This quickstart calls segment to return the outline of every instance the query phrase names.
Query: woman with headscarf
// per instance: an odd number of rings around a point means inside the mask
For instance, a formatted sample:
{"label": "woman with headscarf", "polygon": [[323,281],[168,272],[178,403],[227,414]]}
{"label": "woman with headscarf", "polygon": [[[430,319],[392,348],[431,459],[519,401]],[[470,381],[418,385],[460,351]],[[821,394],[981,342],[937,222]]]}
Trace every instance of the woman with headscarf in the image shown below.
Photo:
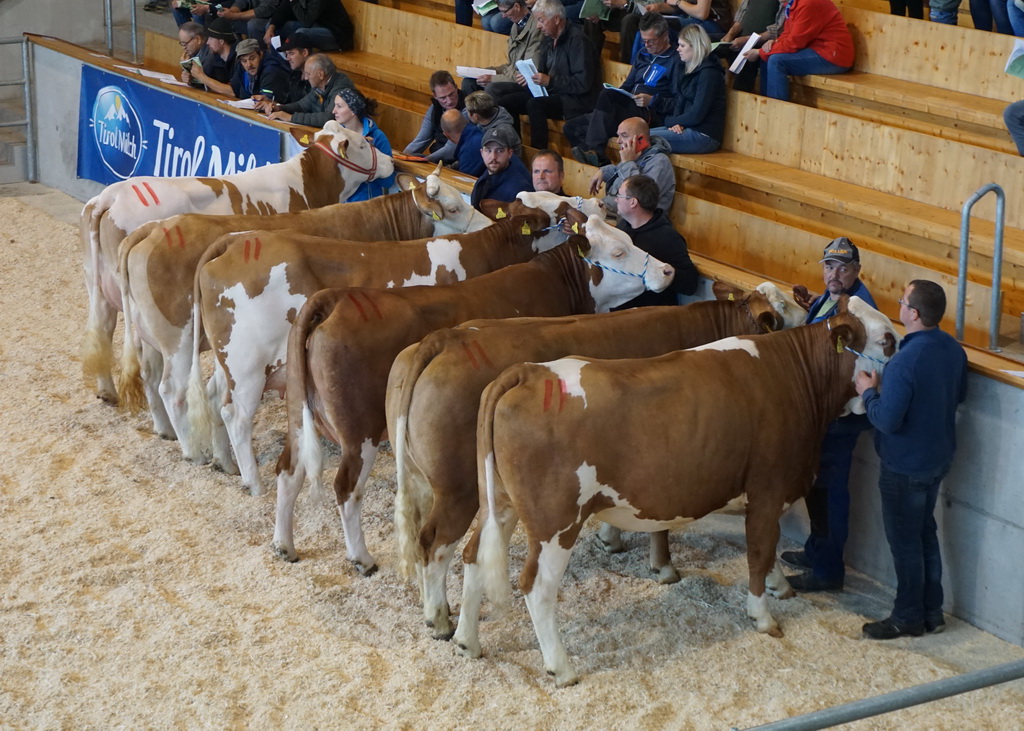
{"label": "woman with headscarf", "polygon": [[[360,133],[379,151],[390,156],[392,149],[389,141],[384,133],[371,118],[376,109],[376,101],[365,97],[355,89],[343,87],[335,97],[334,117],[337,122],[347,129]],[[362,183],[348,201],[363,201],[386,194],[395,182],[395,173],[387,177]]]}
{"label": "woman with headscarf", "polygon": [[711,42],[705,30],[700,25],[687,25],[679,34],[677,51],[682,64],[676,67],[677,76],[672,85],[675,90],[675,108],[664,119],[664,126],[651,129],[649,135],[663,138],[669,145],[673,153],[696,154],[713,152],[719,148],[724,134],[726,103],[726,88],[723,68],[717,58],[711,54]]}

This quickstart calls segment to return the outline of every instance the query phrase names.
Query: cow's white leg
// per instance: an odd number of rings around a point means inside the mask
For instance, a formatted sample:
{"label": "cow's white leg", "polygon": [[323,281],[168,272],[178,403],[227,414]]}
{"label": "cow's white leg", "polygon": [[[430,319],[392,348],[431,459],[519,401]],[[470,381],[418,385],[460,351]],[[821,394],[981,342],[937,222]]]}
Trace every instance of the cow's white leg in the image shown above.
{"label": "cow's white leg", "polygon": [[262,372],[258,374],[233,369],[234,387],[228,389],[220,414],[237,463],[238,470],[244,486],[255,496],[263,495],[264,489],[259,473],[259,467],[253,447],[253,434],[255,415],[262,397],[266,379]]}
{"label": "cow's white leg", "polygon": [[[356,566],[357,570],[366,577],[376,572],[377,564],[367,549],[361,523],[361,505],[363,488],[371,470],[379,447],[369,439],[362,444],[360,453],[362,465],[353,488],[346,499],[337,506],[342,524],[347,556]],[[345,451],[343,447],[342,463],[335,481],[336,494],[343,495],[339,483],[346,482],[351,471],[351,462],[347,461]]]}
{"label": "cow's white leg", "polygon": [[621,537],[622,531],[617,527],[607,523],[602,522],[599,527],[597,535],[601,543],[604,550],[609,553],[619,553],[625,550],[624,544]]}
{"label": "cow's white leg", "polygon": [[463,592],[457,627],[453,639],[457,653],[470,658],[479,658],[481,654],[481,647],[479,639],[479,618],[483,594],[483,579],[478,563],[468,563],[464,565]]}
{"label": "cow's white leg", "polygon": [[455,552],[456,544],[438,547],[422,571],[423,602],[424,616],[427,625],[433,628],[433,638],[447,640],[453,636],[454,628],[449,617],[450,609],[446,593],[446,579],[448,569]]}
{"label": "cow's white leg", "polygon": [[196,443],[188,418],[186,397],[187,387],[187,371],[183,374],[176,367],[176,355],[165,360],[163,373],[159,386],[159,393],[169,419],[178,438],[184,457],[194,463],[205,463],[207,459],[204,449]]}
{"label": "cow's white leg", "polygon": [[213,456],[213,465],[228,474],[238,474],[239,470],[234,458],[228,434],[223,421],[220,417],[220,407],[225,401],[227,390],[227,382],[225,374],[218,364],[214,369],[213,377],[206,384],[206,399],[209,404],[211,441]]}
{"label": "cow's white leg", "polygon": [[578,678],[561,641],[557,625],[557,597],[559,587],[571,554],[571,549],[565,549],[559,546],[556,539],[549,543],[543,543],[539,555],[536,577],[530,591],[525,597],[544,660],[545,670],[554,677],[558,687],[576,684]]}
{"label": "cow's white leg", "polygon": [[[113,336],[117,321],[118,310],[108,303],[101,292],[97,290],[94,285],[89,285],[90,308],[82,350],[83,373],[87,379],[91,377],[96,379],[96,396],[107,403],[114,404],[118,402],[117,392],[111,369],[113,358]],[[87,284],[90,275],[87,271]]]}
{"label": "cow's white leg", "polygon": [[650,568],[659,584],[671,584],[679,581],[680,577],[671,562],[670,552],[668,540],[668,531],[657,531],[649,534],[650,544]]}
{"label": "cow's white leg", "polygon": [[770,573],[766,576],[765,583],[767,592],[772,596],[779,599],[787,599],[796,595],[782,571],[780,563],[776,560]]}
{"label": "cow's white leg", "polygon": [[163,367],[163,357],[159,350],[146,342],[142,340],[141,347],[142,354],[140,366],[140,373],[153,422],[154,432],[163,439],[176,439],[176,432],[167,412],[160,393],[160,384]]}
{"label": "cow's white leg", "polygon": [[747,611],[748,617],[754,621],[759,632],[765,633],[775,637],[783,637],[782,632],[779,626],[769,611],[767,601],[768,591],[764,592],[759,597],[748,591],[747,604]]}
{"label": "cow's white leg", "polygon": [[290,474],[285,470],[278,473],[277,478],[277,491],[274,536],[272,545],[275,553],[278,557],[291,562],[297,561],[298,557],[294,545],[293,529],[294,525],[294,508],[297,497],[301,489],[305,475],[305,471],[301,463],[296,460],[294,471]]}

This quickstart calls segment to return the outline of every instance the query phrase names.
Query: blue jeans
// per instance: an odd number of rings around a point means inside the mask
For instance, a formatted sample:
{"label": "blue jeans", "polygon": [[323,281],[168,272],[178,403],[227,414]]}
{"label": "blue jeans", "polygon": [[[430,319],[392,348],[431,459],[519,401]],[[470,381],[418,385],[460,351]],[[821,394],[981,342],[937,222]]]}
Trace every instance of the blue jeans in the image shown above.
{"label": "blue jeans", "polygon": [[[481,26],[486,30],[508,36],[513,22],[505,17],[496,9],[481,17]],[[455,0],[455,9],[456,23],[461,25],[472,26],[474,13],[471,0]]]}
{"label": "blue jeans", "polygon": [[930,5],[930,21],[935,22],[953,25],[957,25],[958,10],[962,0],[931,0]]}
{"label": "blue jeans", "polygon": [[921,625],[927,620],[934,622],[942,617],[943,590],[941,585],[942,565],[934,513],[938,492],[944,473],[934,478],[920,479],[890,471],[882,464],[879,479],[879,486],[885,532],[893,558],[897,579],[897,591],[891,619],[899,625]]}
{"label": "blue jeans", "polygon": [[1020,101],[1010,104],[1004,111],[1003,117],[1008,130],[1017,147],[1019,154],[1024,156],[1024,101]]}
{"label": "blue jeans", "polygon": [[807,48],[793,53],[769,54],[767,62],[761,64],[761,94],[772,98],[788,101],[790,97],[789,75],[826,74],[836,74],[848,71],[851,67],[841,67],[824,59],[812,49]]}
{"label": "blue jeans", "polygon": [[669,25],[670,29],[677,31],[688,25],[700,25],[708,34],[712,41],[717,41],[724,35],[727,29],[723,29],[718,23],[709,19],[705,20],[700,20],[691,16],[683,15],[666,15],[665,18]]}
{"label": "blue jeans", "polygon": [[1006,4],[1008,20],[1013,30],[1013,35],[1020,37],[1024,37],[1024,11],[1015,5],[1014,0],[1007,0]]}
{"label": "blue jeans", "polygon": [[666,127],[658,127],[650,129],[650,135],[660,137],[669,143],[672,153],[685,154],[703,154],[716,151],[721,146],[721,142],[713,139],[709,136],[691,129],[686,129],[681,133],[672,132]]}
{"label": "blue jeans", "polygon": [[970,13],[975,28],[987,31],[992,31],[994,22],[996,32],[1001,34],[1014,35],[1014,30],[1010,23],[1006,0],[970,0]]}

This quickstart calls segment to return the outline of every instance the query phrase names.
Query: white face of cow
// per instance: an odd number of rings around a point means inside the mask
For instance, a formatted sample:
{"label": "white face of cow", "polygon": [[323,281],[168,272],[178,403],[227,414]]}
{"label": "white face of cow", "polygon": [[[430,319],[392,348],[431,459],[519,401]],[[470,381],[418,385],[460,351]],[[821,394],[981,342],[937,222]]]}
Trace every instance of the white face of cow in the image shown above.
{"label": "white face of cow", "polygon": [[342,127],[337,121],[329,120],[322,129],[314,135],[314,142],[324,144],[343,161],[339,163],[343,177],[359,184],[368,179],[373,180],[390,176],[394,171],[394,165],[391,157],[373,147],[367,139],[360,134]]}
{"label": "white face of cow", "polygon": [[493,221],[472,207],[469,202],[458,190],[441,180],[439,174],[435,172],[427,176],[423,189],[426,194],[425,198],[418,194],[414,199],[421,212],[433,220],[434,234],[440,236],[476,231],[491,225]]}
{"label": "white face of cow", "polygon": [[[595,198],[585,198],[578,196],[562,196],[546,191],[538,192],[520,192],[516,198],[525,206],[544,211],[549,217],[551,226],[558,226],[563,218],[565,207],[570,207],[579,211],[587,218],[593,215],[598,216],[603,219],[605,214],[605,206],[602,200]],[[548,251],[564,241],[570,235],[557,228],[552,230],[537,240],[536,247],[537,251]]]}
{"label": "white face of cow", "polygon": [[[898,340],[898,336],[890,320],[884,315],[858,297],[850,297],[848,308],[849,312],[861,321],[866,331],[866,345],[858,355],[854,370],[854,379],[859,371],[865,371],[869,373],[874,369],[881,376],[885,365],[892,355],[886,355],[886,348],[894,345]],[[863,414],[865,411],[862,398],[857,396],[847,402],[842,415],[849,413]]]}
{"label": "white face of cow", "polygon": [[602,270],[599,283],[594,284],[595,277],[591,277],[590,290],[597,312],[607,312],[613,307],[620,305],[641,294],[646,288],[659,293],[670,284],[675,273],[674,268],[658,260],[634,245],[625,233],[605,223],[600,215],[590,215],[586,225],[586,235],[591,247],[584,257],[589,266]]}
{"label": "white face of cow", "polygon": [[785,293],[776,284],[769,282],[765,282],[757,286],[756,290],[765,296],[774,310],[784,319],[784,329],[796,327],[803,324],[806,318],[806,313],[789,294]]}

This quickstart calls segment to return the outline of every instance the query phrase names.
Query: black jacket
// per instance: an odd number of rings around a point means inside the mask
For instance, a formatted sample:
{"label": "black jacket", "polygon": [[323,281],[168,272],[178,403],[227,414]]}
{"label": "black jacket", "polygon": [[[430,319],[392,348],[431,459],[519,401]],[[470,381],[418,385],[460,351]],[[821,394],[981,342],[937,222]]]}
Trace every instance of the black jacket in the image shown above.
{"label": "black jacket", "polygon": [[673,85],[675,92],[675,106],[673,111],[664,118],[663,124],[666,128],[679,124],[685,129],[691,129],[704,134],[719,142],[723,139],[725,126],[726,100],[725,72],[718,58],[710,54],[692,73],[685,73],[685,64],[679,64],[676,69],[676,79]]}
{"label": "black jacket", "polygon": [[676,231],[662,210],[658,209],[650,221],[635,230],[625,219],[621,219],[616,227],[626,233],[637,247],[647,252],[653,257],[675,268],[675,275],[670,285],[660,293],[645,291],[633,299],[614,309],[619,310],[642,306],[673,305],[677,304],[677,295],[692,295],[697,289],[698,271],[689,256],[686,242],[683,236]]}
{"label": "black jacket", "polygon": [[352,50],[354,43],[354,27],[348,14],[340,0],[284,0],[269,22],[280,30],[289,20],[297,20],[303,27],[322,26],[330,31],[342,51]]}
{"label": "black jacket", "polygon": [[548,89],[549,94],[556,94],[561,98],[564,118],[568,119],[593,111],[600,86],[600,73],[601,65],[593,43],[585,36],[580,26],[570,21],[557,42],[546,36],[542,39],[537,58],[537,70],[551,77]]}

